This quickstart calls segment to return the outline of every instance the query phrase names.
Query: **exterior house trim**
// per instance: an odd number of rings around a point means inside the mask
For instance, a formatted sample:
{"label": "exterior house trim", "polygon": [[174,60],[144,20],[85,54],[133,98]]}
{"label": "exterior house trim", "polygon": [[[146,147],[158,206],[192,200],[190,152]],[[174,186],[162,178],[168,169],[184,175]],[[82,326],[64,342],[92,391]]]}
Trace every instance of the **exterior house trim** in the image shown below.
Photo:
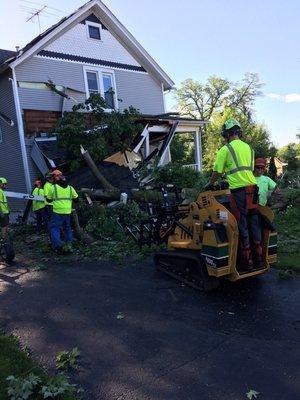
{"label": "exterior house trim", "polygon": [[20,103],[16,77],[15,70],[12,66],[12,78],[10,78],[11,82],[12,82],[13,94],[15,105],[17,120],[18,129],[21,151],[22,159],[24,170],[24,171],[26,186],[28,193],[31,191],[31,182],[29,169],[25,139],[24,129]]}
{"label": "exterior house trim", "polygon": [[116,68],[135,71],[142,72],[146,72],[144,68],[140,66],[131,65],[109,61],[96,59],[87,57],[73,55],[56,52],[45,50],[41,50],[36,56],[51,58],[49,59],[56,59],[66,61],[74,61],[76,62],[103,66],[103,67],[107,66],[112,68]]}
{"label": "exterior house trim", "polygon": [[171,79],[161,68],[133,36],[102,2],[99,0],[93,0],[80,8],[73,14],[60,23],[53,29],[49,28],[49,33],[42,37],[30,47],[23,52],[20,52],[16,59],[9,64],[13,68],[25,61],[28,58],[36,54],[40,51],[50,42],[54,40],[71,27],[76,25],[80,19],[87,17],[91,12],[104,21],[104,25],[111,30],[111,32],[136,59],[140,62],[143,67],[155,77],[157,81],[164,84],[165,91],[170,89],[174,86],[174,82]]}

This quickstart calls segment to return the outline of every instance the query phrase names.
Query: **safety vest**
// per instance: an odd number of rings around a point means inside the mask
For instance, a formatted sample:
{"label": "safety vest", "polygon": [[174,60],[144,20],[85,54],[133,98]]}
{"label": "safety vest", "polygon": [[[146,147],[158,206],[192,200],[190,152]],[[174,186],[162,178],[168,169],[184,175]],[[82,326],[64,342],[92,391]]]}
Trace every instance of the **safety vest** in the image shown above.
{"label": "safety vest", "polygon": [[254,153],[253,149],[249,146],[251,153],[251,158],[250,165],[241,165],[238,160],[238,158],[235,152],[235,151],[230,143],[227,143],[226,146],[228,149],[231,155],[235,165],[235,168],[231,169],[228,171],[226,171],[227,176],[233,174],[237,172],[244,171],[252,171],[253,173],[254,167]]}
{"label": "safety vest", "polygon": [[[32,209],[34,212],[39,210],[45,207],[46,205],[44,200],[33,200],[32,203]],[[44,196],[44,190],[41,188],[35,188],[32,193],[33,195]]]}
{"label": "safety vest", "polygon": [[77,193],[76,192],[73,187],[69,185],[65,188],[62,187],[56,184],[55,183],[52,187],[52,196],[48,198],[52,198],[53,202],[53,212],[59,214],[71,214],[72,208],[72,201],[73,199],[78,197]]}
{"label": "safety vest", "polygon": [[50,206],[52,206],[52,203],[49,203],[46,199],[46,197],[50,197],[48,196],[50,195],[52,191],[52,187],[53,185],[49,182],[47,181],[44,185],[43,189],[45,198],[45,205]]}
{"label": "safety vest", "polygon": [[9,214],[9,209],[7,200],[3,190],[1,188],[0,190],[0,212],[3,214]]}
{"label": "safety vest", "polygon": [[226,174],[230,189],[235,189],[252,185],[256,185],[256,180],[253,174],[254,162],[254,152],[248,144],[238,139],[236,139],[225,145],[218,151],[213,170],[221,174],[226,172]]}

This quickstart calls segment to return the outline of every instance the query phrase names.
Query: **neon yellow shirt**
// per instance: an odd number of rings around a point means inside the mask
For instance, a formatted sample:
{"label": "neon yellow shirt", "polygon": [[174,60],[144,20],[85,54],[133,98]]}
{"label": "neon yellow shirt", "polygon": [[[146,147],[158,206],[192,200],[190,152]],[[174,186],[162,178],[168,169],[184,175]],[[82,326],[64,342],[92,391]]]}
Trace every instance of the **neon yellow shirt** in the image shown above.
{"label": "neon yellow shirt", "polygon": [[[44,200],[33,200],[32,203],[32,209],[33,211],[37,211],[45,207],[45,205],[46,205]],[[41,188],[35,188],[32,193],[34,195],[40,196],[44,196],[44,190]]]}
{"label": "neon yellow shirt", "polygon": [[77,193],[73,187],[69,185],[65,188],[62,187],[56,184],[52,185],[52,191],[47,196],[48,198],[53,200],[53,212],[59,214],[71,214],[72,208],[72,200],[78,197]]}
{"label": "neon yellow shirt", "polygon": [[5,214],[9,214],[9,209],[6,197],[3,190],[1,188],[0,190],[0,213]]}
{"label": "neon yellow shirt", "polygon": [[47,181],[44,185],[43,189],[44,191],[45,201],[45,205],[53,206],[52,205],[52,203],[47,202],[46,197],[50,198],[49,197],[49,195],[52,191],[52,187],[53,185],[49,182]]}
{"label": "neon yellow shirt", "polygon": [[275,189],[277,185],[272,179],[267,176],[263,175],[259,176],[261,177],[256,177],[256,181],[259,189],[259,204],[263,206],[265,206],[267,203],[268,196],[268,192]]}
{"label": "neon yellow shirt", "polygon": [[[234,189],[248,186],[252,185],[256,185],[256,180],[253,174],[254,162],[254,152],[248,144],[239,139],[233,139],[229,144],[225,145],[218,151],[213,169],[214,172],[222,173],[226,173],[230,189]],[[233,152],[236,159],[235,161],[232,152]]]}

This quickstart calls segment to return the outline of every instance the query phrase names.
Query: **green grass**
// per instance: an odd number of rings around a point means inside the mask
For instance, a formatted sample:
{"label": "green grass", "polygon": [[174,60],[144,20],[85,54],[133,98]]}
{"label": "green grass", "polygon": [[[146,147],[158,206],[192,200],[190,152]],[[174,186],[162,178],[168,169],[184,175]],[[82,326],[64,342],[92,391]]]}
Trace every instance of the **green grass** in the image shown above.
{"label": "green grass", "polygon": [[278,233],[278,261],[276,267],[281,270],[297,272],[300,272],[300,223],[299,225],[300,217],[300,207],[293,206],[295,207],[290,207],[284,212],[278,214],[276,218],[277,229]]}
{"label": "green grass", "polygon": [[[13,336],[7,336],[0,332],[0,400],[9,400],[7,392],[8,383],[6,379],[8,376],[12,375],[19,378],[26,378],[31,373],[41,378],[43,382],[48,381],[50,377],[41,367],[30,358],[26,351],[21,349],[17,338]],[[61,396],[56,398],[59,400],[75,400],[75,396]],[[30,396],[30,400],[42,400],[42,395],[36,395],[34,396]]]}
{"label": "green grass", "polygon": [[26,377],[29,373],[33,373],[45,380],[46,375],[42,368],[40,367],[32,361],[25,351],[20,349],[18,341],[15,337],[7,336],[0,334],[0,399],[4,400],[8,399],[7,390],[7,383],[6,378],[11,375],[18,377]]}

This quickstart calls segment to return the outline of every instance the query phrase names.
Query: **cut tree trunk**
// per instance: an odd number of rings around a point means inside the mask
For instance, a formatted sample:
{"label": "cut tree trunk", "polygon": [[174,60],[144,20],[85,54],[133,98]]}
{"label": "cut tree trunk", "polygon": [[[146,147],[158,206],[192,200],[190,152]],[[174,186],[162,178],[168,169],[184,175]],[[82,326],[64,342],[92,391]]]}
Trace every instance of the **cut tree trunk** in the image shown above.
{"label": "cut tree trunk", "polygon": [[91,157],[88,151],[84,149],[82,145],[81,144],[80,148],[82,156],[86,163],[100,183],[103,188],[107,190],[113,191],[113,190],[117,191],[119,190],[112,185],[107,181],[107,180],[101,173]]}

